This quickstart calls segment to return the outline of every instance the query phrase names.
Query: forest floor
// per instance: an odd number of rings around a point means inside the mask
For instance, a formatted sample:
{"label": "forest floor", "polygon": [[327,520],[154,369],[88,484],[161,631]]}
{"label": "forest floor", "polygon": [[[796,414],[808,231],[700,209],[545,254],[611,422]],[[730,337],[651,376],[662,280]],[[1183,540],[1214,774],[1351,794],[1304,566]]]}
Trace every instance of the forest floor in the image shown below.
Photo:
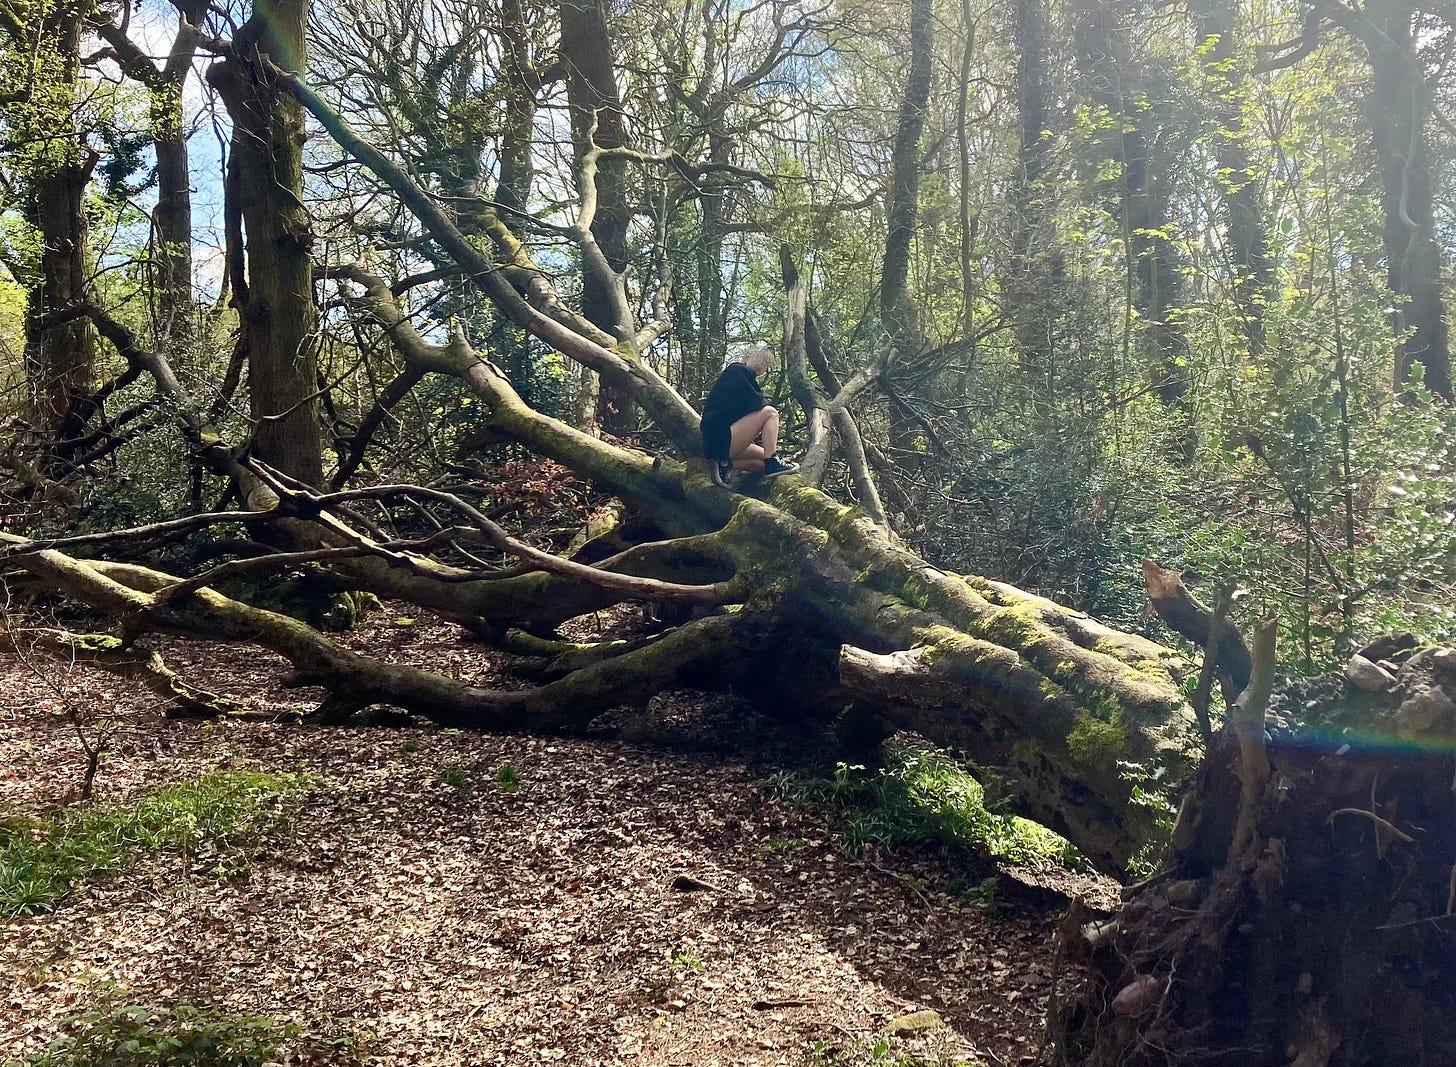
{"label": "forest floor", "polygon": [[[1057,868],[1003,872],[988,896],[979,872],[933,848],[849,853],[824,812],[777,797],[761,767],[721,753],[682,754],[640,743],[475,734],[429,728],[313,728],[242,718],[208,724],[163,719],[150,696],[119,677],[0,654],[0,817],[55,816],[78,780],[85,758],[63,703],[109,736],[91,805],[124,805],[157,789],[227,768],[303,775],[287,819],[223,863],[217,848],[190,855],[161,851],[123,874],[79,884],[50,911],[0,920],[0,1064],[45,1049],[66,1018],[104,999],[144,1005],[196,1003],[291,1024],[282,1060],[289,1063],[668,1065],[1030,1064],[1041,1061],[1042,1016],[1059,975],[1052,933],[1069,894],[1109,906],[1115,886]],[[307,694],[280,688],[285,664],[257,650],[159,639],[152,642],[176,671],[262,714],[306,707]],[[382,612],[343,638],[353,646],[497,685],[489,653],[446,624]],[[890,1024],[916,1010],[934,1009],[941,1024],[895,1036]]]}

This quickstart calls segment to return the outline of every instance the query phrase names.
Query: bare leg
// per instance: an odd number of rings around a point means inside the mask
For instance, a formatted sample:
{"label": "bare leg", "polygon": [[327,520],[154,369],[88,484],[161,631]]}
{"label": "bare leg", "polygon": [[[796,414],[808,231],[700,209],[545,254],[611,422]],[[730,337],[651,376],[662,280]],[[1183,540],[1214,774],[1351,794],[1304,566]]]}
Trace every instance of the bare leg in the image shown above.
{"label": "bare leg", "polygon": [[779,430],[779,416],[777,410],[771,406],[767,406],[740,419],[731,426],[729,456],[733,461],[747,455],[747,451],[757,440],[762,442],[762,453],[755,458],[761,459],[775,454]]}
{"label": "bare leg", "polygon": [[749,444],[743,452],[732,460],[732,464],[735,469],[759,473],[763,473],[765,454],[763,448],[757,444]]}
{"label": "bare leg", "polygon": [[758,441],[762,446],[765,458],[775,456],[777,447],[780,428],[780,417],[776,408],[768,407],[769,416],[762,429]]}

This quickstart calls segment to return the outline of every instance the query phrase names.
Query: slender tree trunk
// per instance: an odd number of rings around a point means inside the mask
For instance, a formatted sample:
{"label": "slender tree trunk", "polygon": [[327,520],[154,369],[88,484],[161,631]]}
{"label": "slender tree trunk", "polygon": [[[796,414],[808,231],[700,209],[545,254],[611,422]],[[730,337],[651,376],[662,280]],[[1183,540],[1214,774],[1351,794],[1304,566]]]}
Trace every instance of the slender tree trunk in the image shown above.
{"label": "slender tree trunk", "polygon": [[1236,33],[1234,0],[1191,0],[1190,9],[1201,44],[1200,54],[1207,88],[1212,100],[1211,113],[1216,144],[1216,158],[1225,212],[1235,299],[1244,329],[1250,360],[1260,362],[1265,344],[1264,307],[1270,302],[1274,268],[1267,249],[1261,182],[1253,169],[1248,146],[1251,131],[1244,107],[1247,77],[1245,61]]}
{"label": "slender tree trunk", "polygon": [[[500,11],[503,64],[499,81],[503,94],[504,118],[500,133],[498,152],[499,168],[494,197],[506,222],[513,225],[516,213],[526,212],[534,177],[533,149],[539,92],[542,86],[542,78],[532,61],[522,0],[503,0]],[[518,386],[525,386],[532,353],[529,338],[502,321],[495,341],[503,350],[505,366]],[[461,280],[462,299],[470,284]],[[474,156],[478,168],[480,153],[477,149]],[[479,195],[479,188],[466,195]]]}
{"label": "slender tree trunk", "polygon": [[192,214],[188,149],[184,125],[183,92],[195,56],[199,26],[206,12],[206,5],[193,0],[181,8],[183,16],[168,57],[159,77],[151,81],[151,123],[157,162],[158,199],[153,214],[154,259],[157,265],[158,348],[175,357],[188,351],[194,341],[196,309],[192,277]]}
{"label": "slender tree trunk", "polygon": [[1052,352],[1052,331],[1056,318],[1054,293],[1063,269],[1050,232],[1045,200],[1050,165],[1048,61],[1046,35],[1046,0],[1012,0],[1010,11],[1012,41],[1017,53],[1016,82],[1020,124],[1020,142],[1009,197],[1013,213],[1010,255],[1003,284],[1003,298],[1013,319],[1022,363],[1037,378],[1050,369]]}
{"label": "slender tree trunk", "polygon": [[521,0],[503,0],[501,16],[506,73],[505,100],[505,119],[501,137],[499,175],[495,200],[507,210],[524,211],[529,197],[533,173],[532,147],[537,106],[536,95],[540,80],[531,63],[525,33],[524,15]]}
{"label": "slender tree trunk", "polygon": [[[695,388],[700,394],[706,391],[727,359],[727,345],[723,264],[725,213],[725,184],[718,174],[708,174],[701,180],[698,200],[702,218],[701,235],[697,249],[700,378]],[[729,160],[729,140],[721,134],[714,133],[710,135],[709,157],[713,162],[724,163]]]}
{"label": "slender tree trunk", "polygon": [[291,95],[278,89],[256,60],[260,53],[285,70],[303,70],[307,0],[257,0],[252,16],[235,38],[233,55],[209,69],[209,76],[226,103],[234,128],[231,146],[238,205],[246,235],[246,298],[239,309],[248,352],[250,406],[256,454],[269,465],[308,484],[321,484],[322,472],[311,248],[313,241],[310,218],[302,201],[302,150],[305,136],[302,109]]}
{"label": "slender tree trunk", "polygon": [[[910,11],[910,61],[905,90],[899,110],[893,155],[890,200],[880,296],[881,319],[892,347],[894,363],[914,355],[923,345],[918,319],[918,310],[909,285],[910,256],[915,234],[922,169],[920,146],[932,80],[932,45],[933,9],[930,0],[912,0]],[[918,429],[897,404],[893,403],[890,408],[891,439],[903,459],[920,451],[912,445]]]}
{"label": "slender tree trunk", "polygon": [[157,204],[153,211],[150,257],[154,272],[152,279],[157,347],[173,358],[189,352],[194,333],[196,307],[192,292],[191,211],[188,151],[184,127],[183,92],[196,52],[200,26],[208,8],[202,0],[179,2],[179,25],[165,63],[160,67],[127,33],[127,23],[92,22],[94,30],[107,42],[125,74],[145,87],[149,95],[150,127],[157,163]]}
{"label": "slender tree trunk", "polygon": [[181,93],[178,85],[175,100],[169,95],[164,101],[154,100],[152,109],[157,163],[158,199],[153,212],[154,260],[157,266],[158,347],[171,353],[183,353],[190,347],[194,333],[194,302],[192,298],[191,213],[188,149],[181,128]]}
{"label": "slender tree trunk", "polygon": [[1079,0],[1074,35],[1077,59],[1091,100],[1106,111],[1110,119],[1105,150],[1122,165],[1112,213],[1122,226],[1132,279],[1132,302],[1144,326],[1141,333],[1162,403],[1185,410],[1189,384],[1186,343],[1181,327],[1169,316],[1181,301],[1180,255],[1170,236],[1171,171],[1174,165],[1164,149],[1166,118],[1130,51],[1127,22],[1113,0]]}
{"label": "slender tree trunk", "polygon": [[[42,315],[82,302],[86,290],[88,250],[84,197],[91,169],[77,160],[59,166],[33,184],[32,220],[43,240],[40,284],[30,297],[32,316]],[[78,435],[90,413],[89,399],[95,384],[95,333],[88,323],[83,320],[32,337],[34,389],[41,426],[61,441]]]}
{"label": "slender tree trunk", "polygon": [[932,79],[931,52],[932,6],[929,0],[912,0],[910,15],[910,67],[900,108],[892,160],[892,182],[880,299],[882,320],[894,346],[903,354],[919,346],[916,310],[909,288],[909,259],[915,231],[922,166],[919,150]]}
{"label": "slender tree trunk", "polygon": [[967,111],[970,93],[970,76],[976,41],[976,26],[969,0],[962,0],[961,14],[964,37],[961,61],[956,117],[960,219],[960,261],[962,288],[962,333],[967,339],[973,335],[975,309],[977,298],[975,251],[980,219],[979,209],[974,206],[971,193],[971,159]]}

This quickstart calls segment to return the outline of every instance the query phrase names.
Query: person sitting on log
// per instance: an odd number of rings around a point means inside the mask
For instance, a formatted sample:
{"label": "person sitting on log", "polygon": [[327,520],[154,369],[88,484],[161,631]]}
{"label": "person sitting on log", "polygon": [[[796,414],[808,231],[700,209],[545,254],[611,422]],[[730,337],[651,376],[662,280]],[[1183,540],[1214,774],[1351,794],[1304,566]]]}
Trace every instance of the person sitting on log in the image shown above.
{"label": "person sitting on log", "polygon": [[712,462],[713,483],[723,487],[732,469],[761,473],[766,479],[789,473],[799,469],[798,463],[782,461],[776,454],[780,424],[778,409],[765,402],[758,378],[771,366],[773,352],[765,345],[759,345],[725,368],[708,394],[702,415],[701,430],[705,456]]}

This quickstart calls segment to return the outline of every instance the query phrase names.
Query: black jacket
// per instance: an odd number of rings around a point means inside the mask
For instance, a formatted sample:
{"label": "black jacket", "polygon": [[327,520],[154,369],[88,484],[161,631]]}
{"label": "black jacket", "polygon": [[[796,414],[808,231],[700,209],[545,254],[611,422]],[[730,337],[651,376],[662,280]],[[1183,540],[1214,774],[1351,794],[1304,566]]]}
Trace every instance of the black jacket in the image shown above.
{"label": "black jacket", "polygon": [[707,396],[702,414],[702,433],[705,455],[709,458],[728,459],[729,432],[734,422],[765,407],[765,401],[756,374],[744,364],[734,363],[725,368]]}

